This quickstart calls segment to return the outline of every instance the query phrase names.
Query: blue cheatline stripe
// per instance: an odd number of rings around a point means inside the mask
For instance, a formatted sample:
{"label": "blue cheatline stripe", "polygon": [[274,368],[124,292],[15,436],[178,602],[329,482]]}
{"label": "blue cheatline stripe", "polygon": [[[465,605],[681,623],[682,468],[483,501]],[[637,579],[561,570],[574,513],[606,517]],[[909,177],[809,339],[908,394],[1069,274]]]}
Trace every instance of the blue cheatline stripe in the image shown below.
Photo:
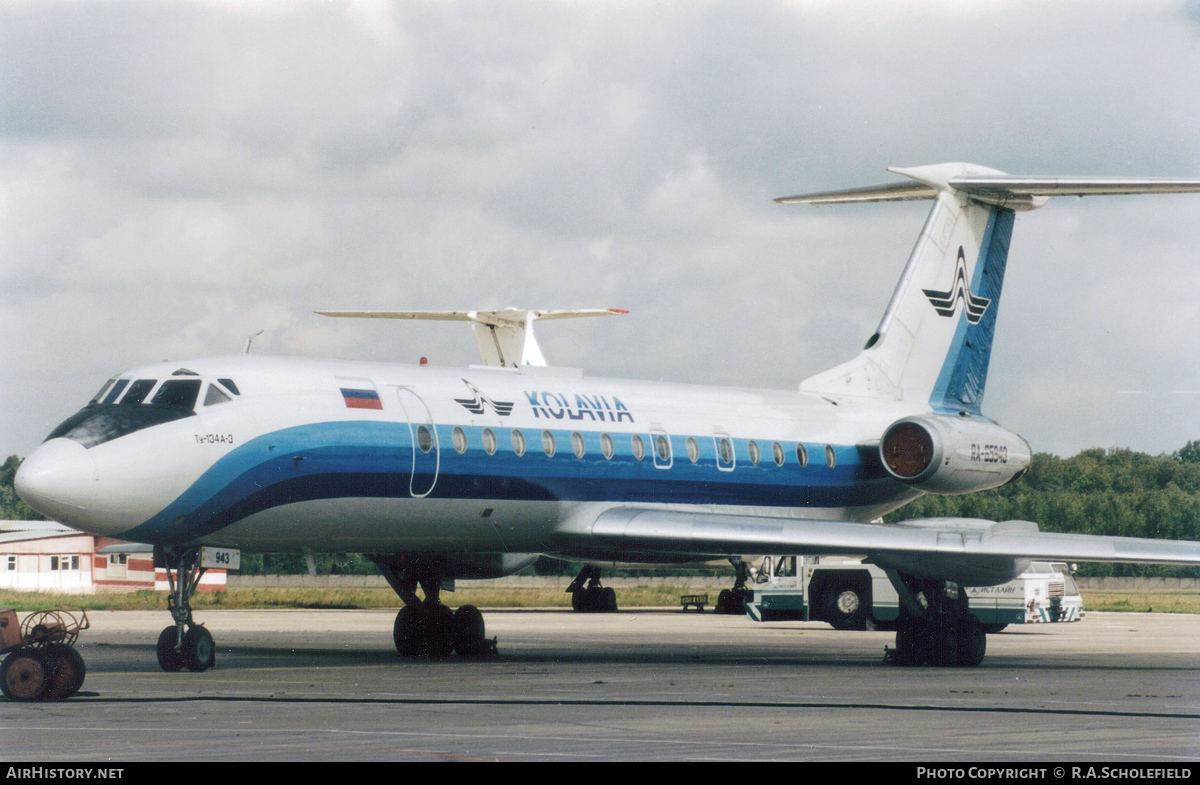
{"label": "blue cheatline stripe", "polygon": [[[672,436],[674,467],[657,470],[649,452],[641,462],[633,457],[629,433],[611,433],[616,451],[610,460],[602,456],[600,431],[583,432],[586,454],[578,459],[572,451],[571,431],[552,430],[559,448],[552,459],[541,451],[540,429],[523,430],[529,449],[520,458],[511,451],[510,428],[493,429],[500,447],[493,456],[482,450],[482,427],[464,427],[469,448],[461,455],[453,449],[452,426],[438,426],[441,466],[429,498],[529,501],[592,501],[833,508],[881,504],[896,498],[898,485],[883,470],[875,457],[852,445],[835,446],[836,464],[832,470],[823,462],[824,445],[807,444],[810,462],[803,470],[796,461],[795,442],[785,444],[786,463],[778,467],[772,459],[771,442],[760,443],[762,459],[757,467],[750,463],[747,439],[733,439],[738,468],[721,472],[712,438],[696,437],[701,458],[693,465],[686,455],[686,436]],[[215,463],[193,485],[159,513],[121,536],[142,542],[183,542],[215,532],[252,514],[286,504],[323,499],[359,497],[409,499],[414,454],[408,424],[358,421],[318,423],[274,432],[241,445]],[[428,488],[432,473],[418,473],[414,487]]]}
{"label": "blue cheatline stripe", "polygon": [[988,308],[977,324],[970,324],[966,318],[964,307],[957,317],[958,323],[948,353],[931,394],[930,403],[935,411],[946,413],[962,411],[980,415],[1000,299],[1015,216],[1014,211],[992,207],[980,250],[980,256],[970,283],[971,293],[991,300]]}

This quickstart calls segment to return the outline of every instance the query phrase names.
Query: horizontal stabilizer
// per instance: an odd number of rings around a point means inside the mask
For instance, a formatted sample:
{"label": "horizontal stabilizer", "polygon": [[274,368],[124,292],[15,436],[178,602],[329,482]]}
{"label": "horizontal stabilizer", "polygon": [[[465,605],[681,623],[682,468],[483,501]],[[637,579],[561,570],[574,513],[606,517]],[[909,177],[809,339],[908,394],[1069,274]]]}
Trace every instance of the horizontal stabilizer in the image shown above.
{"label": "horizontal stabilizer", "polygon": [[971,164],[952,163],[908,168],[888,168],[892,172],[911,178],[914,182],[901,182],[777,198],[776,202],[787,204],[794,203],[827,204],[934,199],[940,190],[955,191],[968,195],[977,201],[1017,209],[1034,209],[1043,205],[1048,197],[1059,196],[1117,195],[1200,192],[1200,179],[1186,178],[1104,177],[1011,175],[989,168]]}
{"label": "horizontal stabilizer", "polygon": [[540,319],[547,320],[628,314],[627,310],[617,308],[587,309],[527,310],[510,308],[496,311],[369,311],[365,310],[347,311],[316,311],[319,315],[348,318],[396,319],[468,322],[474,324],[476,340],[484,365],[500,367],[543,366],[548,365],[533,334],[533,322]]}
{"label": "horizontal stabilizer", "polygon": [[822,204],[891,201],[911,201],[933,199],[937,192],[936,188],[921,183],[900,181],[888,184],[777,198],[773,201],[783,204],[799,203]]}

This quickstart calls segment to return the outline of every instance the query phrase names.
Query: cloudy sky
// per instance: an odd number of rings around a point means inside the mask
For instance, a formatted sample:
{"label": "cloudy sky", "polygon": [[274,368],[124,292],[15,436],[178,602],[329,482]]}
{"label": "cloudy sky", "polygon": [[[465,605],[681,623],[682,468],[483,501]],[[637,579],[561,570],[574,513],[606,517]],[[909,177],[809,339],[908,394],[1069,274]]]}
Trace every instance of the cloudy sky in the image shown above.
{"label": "cloudy sky", "polygon": [[[544,325],[539,337],[551,362],[599,375],[783,388],[856,354],[877,323],[927,211],[926,203],[820,207],[774,204],[776,195],[887,182],[885,167],[963,160],[1023,174],[1200,176],[1200,3],[722,2],[64,2],[5,0],[0,8],[0,453],[25,455],[115,373],[144,362],[240,352],[247,336],[262,329],[253,352],[457,365],[477,361],[465,325],[330,321],[313,310],[624,306],[630,316]],[[1018,217],[984,410],[1043,450],[1067,456],[1092,445],[1171,453],[1200,432],[1200,195],[1066,199]]]}

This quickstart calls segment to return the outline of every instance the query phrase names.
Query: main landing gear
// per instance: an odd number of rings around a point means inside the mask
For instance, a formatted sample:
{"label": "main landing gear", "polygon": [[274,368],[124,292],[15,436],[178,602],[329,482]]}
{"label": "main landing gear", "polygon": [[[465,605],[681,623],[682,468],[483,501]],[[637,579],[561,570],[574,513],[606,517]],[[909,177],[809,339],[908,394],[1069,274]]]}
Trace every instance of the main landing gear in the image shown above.
{"label": "main landing gear", "polygon": [[614,590],[610,587],[603,587],[600,582],[601,568],[589,564],[584,566],[566,590],[572,597],[572,609],[576,612],[598,612],[615,613],[618,609],[617,598]]}
{"label": "main landing gear", "polygon": [[[480,656],[497,653],[496,639],[485,638],[485,624],[482,614],[475,606],[465,605],[453,610],[440,602],[443,580],[435,575],[422,574],[418,579],[400,557],[371,555],[372,559],[404,603],[394,622],[393,639],[397,652],[404,657],[428,656],[433,657],[446,657],[453,653],[463,656]],[[417,595],[418,584],[424,594],[424,599]]]}
{"label": "main landing gear", "polygon": [[981,663],[986,653],[986,633],[978,618],[969,613],[966,591],[956,584],[944,581],[914,578],[888,570],[888,574],[900,597],[900,616],[897,622],[895,649],[886,650],[885,661],[902,666],[975,667]]}
{"label": "main landing gear", "polygon": [[753,596],[753,590],[746,587],[746,581],[750,578],[749,565],[739,557],[730,557],[730,561],[735,570],[735,582],[732,589],[724,589],[719,593],[715,609],[717,614],[741,615],[746,612],[745,605]]}
{"label": "main landing gear", "polygon": [[161,631],[157,644],[157,656],[160,667],[166,672],[177,672],[186,667],[189,671],[200,672],[212,668],[215,662],[215,643],[207,629],[194,623],[190,601],[205,570],[199,564],[199,547],[176,549],[155,545],[154,559],[155,567],[166,567],[169,587],[168,608],[175,623]]}

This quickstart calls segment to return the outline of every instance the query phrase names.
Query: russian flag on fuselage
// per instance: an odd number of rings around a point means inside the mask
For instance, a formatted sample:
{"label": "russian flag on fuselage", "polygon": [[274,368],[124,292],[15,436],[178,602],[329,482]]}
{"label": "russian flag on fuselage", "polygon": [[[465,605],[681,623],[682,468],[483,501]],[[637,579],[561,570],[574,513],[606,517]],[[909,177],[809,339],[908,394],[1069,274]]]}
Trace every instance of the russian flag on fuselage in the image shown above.
{"label": "russian flag on fuselage", "polygon": [[371,409],[382,410],[382,404],[378,394],[375,390],[354,388],[340,388],[345,403],[348,408],[367,409]]}

